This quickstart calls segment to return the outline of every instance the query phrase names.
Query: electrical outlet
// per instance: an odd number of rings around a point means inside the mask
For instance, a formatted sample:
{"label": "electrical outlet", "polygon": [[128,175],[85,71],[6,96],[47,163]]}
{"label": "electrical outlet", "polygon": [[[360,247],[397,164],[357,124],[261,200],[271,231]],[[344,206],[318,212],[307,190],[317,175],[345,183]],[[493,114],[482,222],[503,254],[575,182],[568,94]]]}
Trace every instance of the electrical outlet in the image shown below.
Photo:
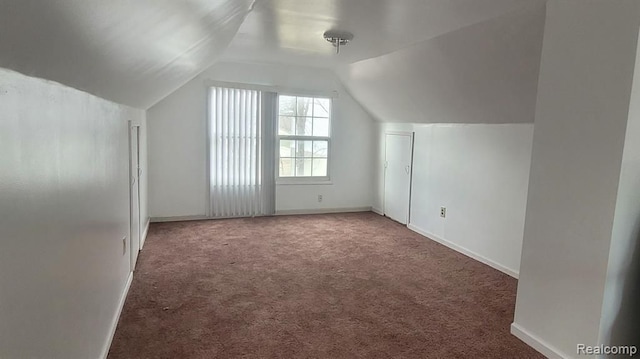
{"label": "electrical outlet", "polygon": [[126,237],[123,237],[122,240],[123,255],[127,254],[126,253]]}
{"label": "electrical outlet", "polygon": [[323,195],[318,195],[318,202],[322,202],[323,198]]}
{"label": "electrical outlet", "polygon": [[445,218],[446,218],[446,207],[440,207],[440,217]]}

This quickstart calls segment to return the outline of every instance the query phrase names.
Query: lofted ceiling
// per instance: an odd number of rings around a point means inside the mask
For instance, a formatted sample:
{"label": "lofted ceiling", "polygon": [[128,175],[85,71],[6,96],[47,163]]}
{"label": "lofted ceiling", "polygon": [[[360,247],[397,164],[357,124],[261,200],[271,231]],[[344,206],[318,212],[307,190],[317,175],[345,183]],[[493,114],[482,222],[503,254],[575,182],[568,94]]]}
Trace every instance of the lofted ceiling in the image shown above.
{"label": "lofted ceiling", "polygon": [[149,107],[210,66],[228,45],[251,8],[254,0],[0,0],[0,66],[29,75],[56,81],[116,102],[144,109]]}
{"label": "lofted ceiling", "polygon": [[450,32],[397,51],[377,57],[360,61],[339,69],[339,77],[354,97],[364,106],[375,119],[387,122],[436,123],[530,123],[534,121],[538,78],[545,18],[545,6],[523,8],[493,19]]}
{"label": "lofted ceiling", "polygon": [[[216,61],[289,64],[327,68],[335,71],[351,93],[374,118],[385,121],[444,122],[467,122],[471,113],[482,113],[475,119],[486,122],[530,122],[529,109],[535,98],[545,0],[134,0],[0,0],[0,66],[30,75],[56,81],[116,102],[144,109],[148,108],[205,70]],[[355,39],[338,53],[321,35],[331,29],[351,31]],[[460,103],[452,103],[449,95],[460,95]],[[519,118],[512,118],[519,110],[527,113]],[[486,87],[494,90],[477,97]],[[428,104],[432,116],[423,115]],[[454,109],[461,104],[465,109],[461,112]],[[505,110],[490,111],[499,107]]]}
{"label": "lofted ceiling", "polygon": [[[335,67],[390,53],[417,43],[536,4],[542,4],[544,0],[260,0],[240,28],[236,36],[222,57],[229,61],[254,61],[304,65],[322,67]],[[322,36],[324,32],[331,29],[348,31],[354,33],[354,40],[340,51],[336,57],[335,50]]]}
{"label": "lofted ceiling", "polygon": [[[227,61],[281,63],[329,68],[335,71],[347,90],[376,120],[388,122],[439,123],[533,123],[546,2],[545,0],[261,0],[247,17],[222,58]],[[332,46],[322,38],[323,33],[331,29],[353,32],[355,38],[337,54]]]}

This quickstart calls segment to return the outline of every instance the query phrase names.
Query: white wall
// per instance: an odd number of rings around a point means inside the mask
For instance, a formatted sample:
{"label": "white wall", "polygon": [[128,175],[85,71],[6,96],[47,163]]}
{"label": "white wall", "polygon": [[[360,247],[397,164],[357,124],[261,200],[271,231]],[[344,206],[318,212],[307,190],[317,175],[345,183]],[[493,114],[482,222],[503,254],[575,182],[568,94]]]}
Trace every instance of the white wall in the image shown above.
{"label": "white wall", "polygon": [[640,4],[636,1],[614,1],[550,0],[548,3],[537,100],[533,151],[517,301],[513,332],[551,357],[577,357],[576,344],[594,345],[598,344],[609,258],[612,237],[625,140],[640,18]]}
{"label": "white wall", "polygon": [[638,46],[629,114],[623,151],[622,166],[618,188],[612,234],[612,239],[609,254],[607,274],[600,327],[600,337],[599,342],[608,344],[621,345],[628,345],[632,344],[640,347],[640,337],[636,334],[640,332],[640,309],[637,304],[640,297],[640,232],[640,41]]}
{"label": "white wall", "polygon": [[[370,118],[364,111],[344,90],[332,71],[328,70],[292,66],[227,63],[218,63],[148,110],[150,217],[204,216],[206,212],[207,200],[206,165],[206,134],[207,84],[210,80],[261,85],[292,89],[324,92],[337,91],[339,96],[334,102],[334,116],[332,124],[332,143],[330,165],[331,185],[278,185],[276,189],[276,209],[281,212],[306,210],[319,211],[326,210],[370,207],[372,192],[373,133],[374,125]],[[323,202],[317,202],[318,193],[323,195]]]}
{"label": "white wall", "polygon": [[205,120],[207,112],[206,95],[202,81],[192,80],[147,111],[148,158],[149,164],[148,176],[149,184],[149,213],[151,217],[161,217],[205,215],[207,203],[206,174],[206,134],[207,128]]}
{"label": "white wall", "polygon": [[129,237],[128,120],[143,121],[144,112],[115,104],[65,86],[0,69],[0,258],[0,358],[97,358],[104,354],[130,271],[129,253],[123,254],[122,237]]}
{"label": "white wall", "polygon": [[[533,124],[504,124],[500,125],[482,124],[465,125],[451,124],[412,125],[408,124],[384,124],[379,127],[378,177],[375,206],[377,210],[381,210],[384,193],[383,181],[384,173],[384,131],[415,131],[412,188],[409,227],[414,230],[495,267],[515,277],[519,271],[533,131]],[[446,218],[440,218],[440,206],[448,208]]]}
{"label": "white wall", "polygon": [[[355,63],[339,72],[349,91],[379,120],[386,123],[379,125],[376,144],[377,160],[375,169],[373,207],[378,212],[383,211],[384,131],[415,131],[413,176],[409,228],[414,230],[513,276],[518,276],[520,263],[535,112],[536,95],[545,13],[544,3],[533,3],[528,7],[422,42],[389,54]],[[447,208],[447,218],[439,217],[441,205]]]}

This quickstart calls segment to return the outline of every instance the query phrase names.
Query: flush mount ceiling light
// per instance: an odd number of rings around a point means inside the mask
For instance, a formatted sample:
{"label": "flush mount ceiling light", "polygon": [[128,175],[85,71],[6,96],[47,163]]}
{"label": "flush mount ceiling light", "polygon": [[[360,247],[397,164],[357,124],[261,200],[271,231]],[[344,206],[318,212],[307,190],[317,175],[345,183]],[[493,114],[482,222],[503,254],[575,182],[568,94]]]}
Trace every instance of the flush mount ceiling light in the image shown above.
{"label": "flush mount ceiling light", "polygon": [[353,34],[348,32],[333,30],[328,30],[322,36],[336,48],[336,53],[339,53],[340,49],[340,46],[343,46],[349,43],[353,38]]}

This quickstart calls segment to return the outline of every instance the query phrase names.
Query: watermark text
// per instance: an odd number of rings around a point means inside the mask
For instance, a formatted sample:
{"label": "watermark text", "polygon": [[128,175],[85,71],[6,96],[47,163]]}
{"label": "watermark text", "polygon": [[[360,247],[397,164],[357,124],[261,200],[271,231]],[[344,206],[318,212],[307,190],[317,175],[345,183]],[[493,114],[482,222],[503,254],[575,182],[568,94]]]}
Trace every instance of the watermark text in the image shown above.
{"label": "watermark text", "polygon": [[630,357],[634,355],[638,352],[638,348],[635,346],[625,345],[617,346],[603,345],[591,346],[583,344],[577,344],[577,355],[625,355]]}

